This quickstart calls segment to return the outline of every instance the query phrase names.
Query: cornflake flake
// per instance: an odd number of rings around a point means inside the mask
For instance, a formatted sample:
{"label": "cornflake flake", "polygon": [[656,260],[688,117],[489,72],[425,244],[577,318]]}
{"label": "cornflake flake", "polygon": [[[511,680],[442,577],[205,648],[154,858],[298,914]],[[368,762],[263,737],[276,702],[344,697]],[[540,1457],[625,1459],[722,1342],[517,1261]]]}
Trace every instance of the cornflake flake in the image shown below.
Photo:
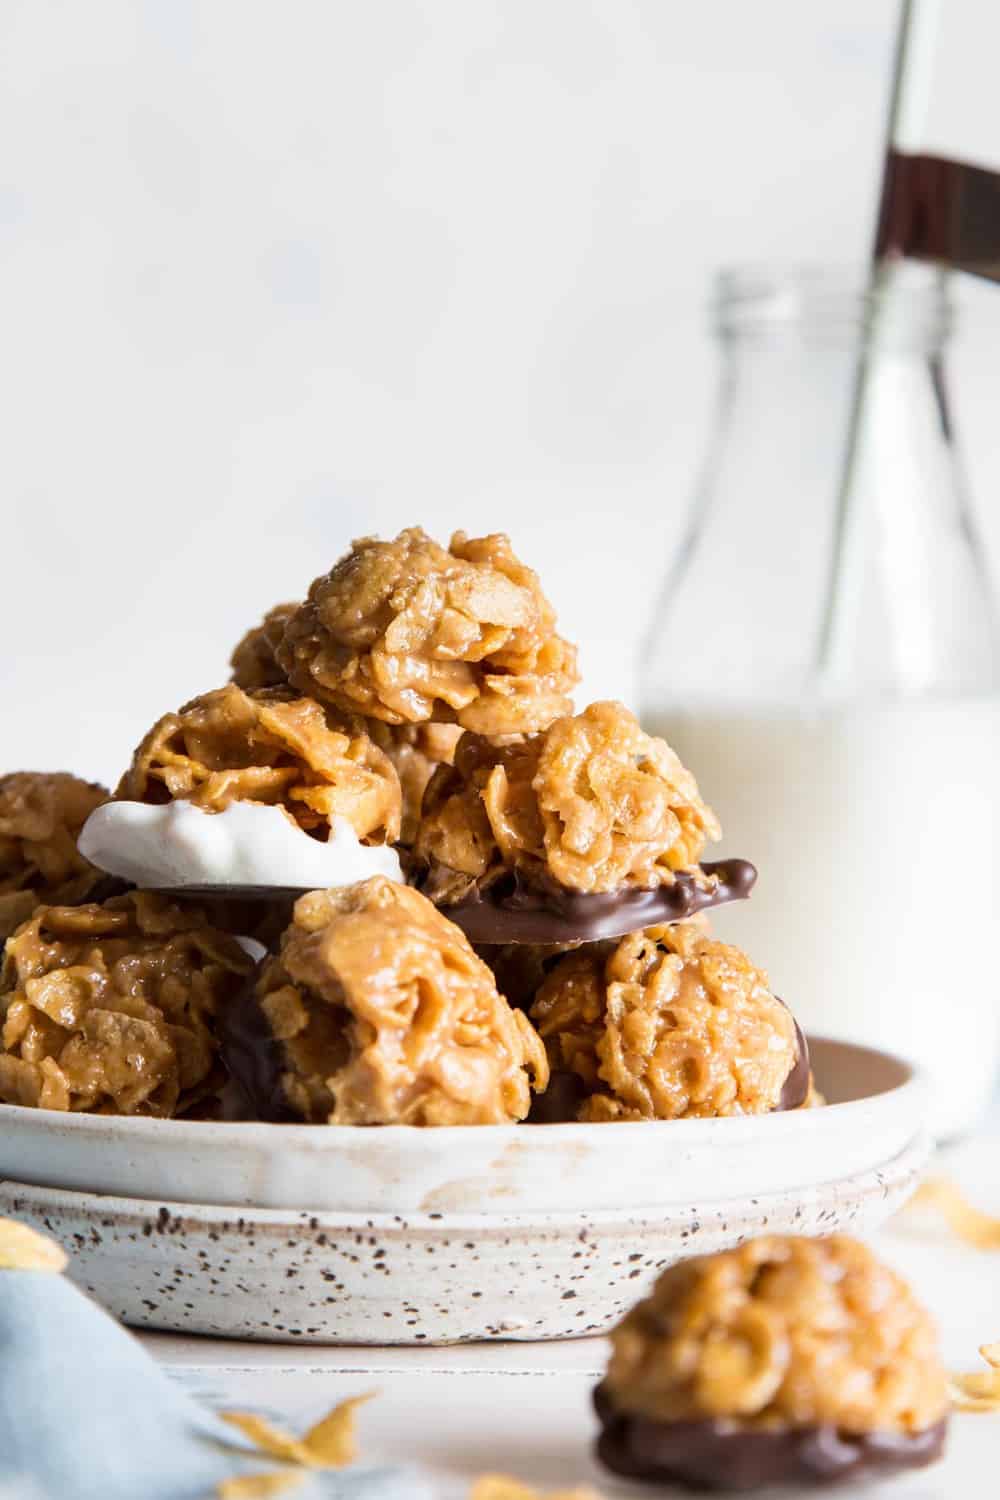
{"label": "cornflake flake", "polygon": [[267,1500],[271,1497],[287,1493],[301,1485],[306,1475],[296,1469],[253,1475],[245,1475],[220,1482],[216,1488],[217,1500]]}
{"label": "cornflake flake", "polygon": [[220,1413],[221,1419],[242,1432],[260,1452],[294,1466],[285,1470],[255,1475],[241,1476],[224,1481],[216,1489],[218,1500],[253,1500],[283,1493],[300,1483],[308,1470],[327,1470],[345,1467],[357,1457],[354,1427],[356,1407],[373,1398],[375,1391],[341,1401],[324,1417],[299,1438],[279,1427],[260,1414],[235,1411]]}
{"label": "cornflake flake", "polygon": [[57,1243],[23,1223],[9,1219],[0,1219],[0,1270],[31,1270],[58,1273],[64,1270],[68,1262],[66,1254]]}
{"label": "cornflake flake", "polygon": [[985,1371],[951,1375],[949,1383],[949,1392],[953,1409],[963,1412],[994,1412],[1000,1410],[1000,1341],[980,1346],[979,1352],[990,1368]]}
{"label": "cornflake flake", "polygon": [[485,1474],[475,1480],[469,1494],[469,1500],[603,1500],[598,1492],[587,1486],[546,1492],[540,1491],[511,1476],[500,1474]]}
{"label": "cornflake flake", "polygon": [[965,1243],[982,1250],[1000,1250],[1000,1219],[975,1208],[964,1196],[954,1183],[944,1178],[927,1179],[908,1202],[907,1209],[933,1209],[939,1212],[954,1235]]}

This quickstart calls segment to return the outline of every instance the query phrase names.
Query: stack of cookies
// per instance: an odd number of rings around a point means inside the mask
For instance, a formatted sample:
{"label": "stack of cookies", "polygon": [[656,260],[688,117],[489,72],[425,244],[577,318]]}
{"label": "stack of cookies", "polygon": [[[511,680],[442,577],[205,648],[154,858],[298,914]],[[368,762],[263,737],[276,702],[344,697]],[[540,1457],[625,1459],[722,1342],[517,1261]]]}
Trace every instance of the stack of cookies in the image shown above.
{"label": "stack of cookies", "polygon": [[366,537],[310,586],[304,603],[278,605],[235,648],[231,680],[162,717],[143,738],[113,797],[72,777],[22,773],[0,780],[0,916],[7,942],[0,978],[0,1101],[54,1108],[156,1114],[251,1112],[256,1118],[349,1124],[483,1124],[524,1120],[605,1122],[761,1113],[813,1104],[807,1045],[788,1009],[745,953],[710,936],[705,911],[749,894],[756,874],[746,861],[706,862],[702,855],[721,830],[689,770],[620,703],[599,701],[575,713],[576,649],[558,634],[554,609],[505,536],[453,537],[447,549],[416,528],[388,542]]}

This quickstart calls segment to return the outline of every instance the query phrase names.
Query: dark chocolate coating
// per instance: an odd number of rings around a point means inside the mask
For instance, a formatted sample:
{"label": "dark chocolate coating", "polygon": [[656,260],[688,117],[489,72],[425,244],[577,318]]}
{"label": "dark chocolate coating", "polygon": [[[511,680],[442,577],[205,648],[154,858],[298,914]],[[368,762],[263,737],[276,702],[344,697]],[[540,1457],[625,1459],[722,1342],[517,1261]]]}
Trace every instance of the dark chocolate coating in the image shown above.
{"label": "dark chocolate coating", "polygon": [[202,911],[209,922],[222,930],[241,937],[251,937],[263,943],[269,951],[276,951],[282,933],[291,921],[295,902],[303,893],[303,888],[231,885],[209,885],[162,888],[161,892],[182,905],[193,905]]}
{"label": "dark chocolate coating", "polygon": [[787,1111],[801,1107],[809,1093],[811,1067],[808,1043],[798,1023],[793,1017],[797,1042],[797,1053],[796,1060],[784,1083],[776,1110]]}
{"label": "dark chocolate coating", "polygon": [[526,1120],[527,1124],[555,1124],[575,1121],[579,1107],[588,1094],[587,1087],[578,1075],[569,1070],[557,1069],[551,1073],[548,1085],[544,1091],[533,1095],[530,1109]]}
{"label": "dark chocolate coating", "polygon": [[126,894],[136,888],[134,884],[118,877],[108,875],[104,875],[91,890],[86,899],[86,904],[100,904],[115,897]]}
{"label": "dark chocolate coating", "polygon": [[154,887],[162,894],[176,898],[202,900],[207,899],[273,903],[283,901],[292,903],[310,888],[305,886],[250,885],[240,884],[210,884],[206,885],[186,885],[175,887]]}
{"label": "dark chocolate coating", "polygon": [[459,926],[473,943],[486,946],[511,943],[554,944],[597,941],[620,936],[651,926],[689,919],[699,911],[749,897],[757,876],[756,867],[743,859],[704,863],[704,874],[717,877],[714,888],[706,889],[688,873],[679,872],[672,883],[651,889],[630,887],[607,893],[583,893],[568,890],[551,882],[543,888],[526,884],[514,870],[483,890],[477,889],[456,904],[440,906],[442,913]]}
{"label": "dark chocolate coating", "polygon": [[248,1103],[254,1119],[275,1123],[289,1123],[298,1119],[289,1104],[282,1080],[287,1067],[281,1044],[275,1040],[266,1016],[260,1005],[251,979],[243,991],[222,1008],[217,1021],[221,1058],[232,1079],[238,1084]]}
{"label": "dark chocolate coating", "polygon": [[845,1433],[830,1425],[814,1425],[799,1429],[748,1429],[732,1419],[669,1422],[617,1412],[602,1384],[594,1392],[594,1403],[603,1428],[597,1443],[597,1455],[607,1468],[629,1478],[660,1484],[681,1484],[696,1490],[743,1492],[781,1483],[821,1487],[849,1480],[874,1478],[928,1465],[942,1456],[947,1432],[947,1418],[913,1435],[889,1431]]}
{"label": "dark chocolate coating", "polygon": [[[589,1092],[581,1078],[569,1070],[557,1069],[552,1072],[547,1089],[533,1097],[526,1123],[533,1124],[565,1123],[576,1120],[579,1107]],[[797,1041],[797,1054],[795,1062],[785,1081],[777,1104],[772,1112],[780,1112],[797,1109],[803,1104],[808,1094],[811,1071],[808,1043],[797,1022],[794,1022]]]}

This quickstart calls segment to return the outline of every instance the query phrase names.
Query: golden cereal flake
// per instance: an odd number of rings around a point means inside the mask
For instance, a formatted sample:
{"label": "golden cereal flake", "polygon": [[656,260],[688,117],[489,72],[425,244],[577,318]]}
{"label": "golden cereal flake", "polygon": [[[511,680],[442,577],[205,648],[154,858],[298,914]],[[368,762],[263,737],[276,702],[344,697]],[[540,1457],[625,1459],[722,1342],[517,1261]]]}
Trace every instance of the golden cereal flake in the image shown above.
{"label": "golden cereal flake", "polygon": [[949,1378],[951,1402],[954,1409],[963,1412],[992,1412],[1000,1410],[1000,1343],[992,1343],[979,1346],[979,1352],[990,1369],[982,1371],[965,1374],[952,1374]]}
{"label": "golden cereal flake", "polygon": [[357,1409],[375,1396],[373,1391],[339,1402],[300,1439],[259,1414],[236,1411],[220,1412],[221,1419],[241,1432],[261,1453],[305,1469],[331,1470],[348,1466],[356,1457],[355,1421]]}
{"label": "golden cereal flake", "polygon": [[7,1218],[0,1218],[0,1270],[28,1270],[61,1273],[69,1262],[66,1254],[55,1241],[39,1233],[26,1224]]}
{"label": "golden cereal flake", "polygon": [[284,1470],[257,1474],[239,1476],[220,1481],[216,1487],[217,1500],[270,1500],[270,1497],[289,1493],[301,1487],[307,1476],[303,1470]]}
{"label": "golden cereal flake", "polygon": [[324,1467],[333,1468],[345,1467],[356,1459],[355,1415],[358,1408],[374,1398],[377,1393],[373,1391],[342,1401],[307,1431],[303,1440],[307,1448]]}
{"label": "golden cereal flake", "polygon": [[474,1481],[469,1494],[469,1500],[601,1500],[600,1494],[588,1486],[552,1491],[541,1491],[511,1476],[497,1473],[482,1475]]}
{"label": "golden cereal flake", "polygon": [[904,1212],[926,1208],[939,1212],[954,1235],[965,1243],[981,1250],[1000,1250],[1000,1218],[980,1211],[971,1204],[953,1182],[943,1178],[926,1179],[904,1206]]}

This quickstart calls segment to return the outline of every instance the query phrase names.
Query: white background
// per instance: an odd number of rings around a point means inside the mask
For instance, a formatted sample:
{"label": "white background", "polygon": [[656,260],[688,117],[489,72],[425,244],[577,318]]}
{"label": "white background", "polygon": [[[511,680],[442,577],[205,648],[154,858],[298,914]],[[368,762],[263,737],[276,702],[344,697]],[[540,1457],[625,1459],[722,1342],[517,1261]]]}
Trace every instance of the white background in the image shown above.
{"label": "white background", "polygon": [[[64,767],[114,779],[152,718],[223,679],[229,647],[270,603],[300,594],[354,535],[420,521],[433,531],[505,529],[542,573],[568,633],[581,640],[589,694],[631,696],[633,652],[684,513],[708,420],[714,357],[703,314],[711,273],[724,262],[861,257],[870,235],[895,5],[892,0],[698,0],[374,0],[366,5],[330,0],[7,1],[0,9],[0,488],[2,528],[0,767]],[[994,379],[1000,363],[1000,289],[968,284],[952,380],[973,483],[994,555],[1000,547]]]}

